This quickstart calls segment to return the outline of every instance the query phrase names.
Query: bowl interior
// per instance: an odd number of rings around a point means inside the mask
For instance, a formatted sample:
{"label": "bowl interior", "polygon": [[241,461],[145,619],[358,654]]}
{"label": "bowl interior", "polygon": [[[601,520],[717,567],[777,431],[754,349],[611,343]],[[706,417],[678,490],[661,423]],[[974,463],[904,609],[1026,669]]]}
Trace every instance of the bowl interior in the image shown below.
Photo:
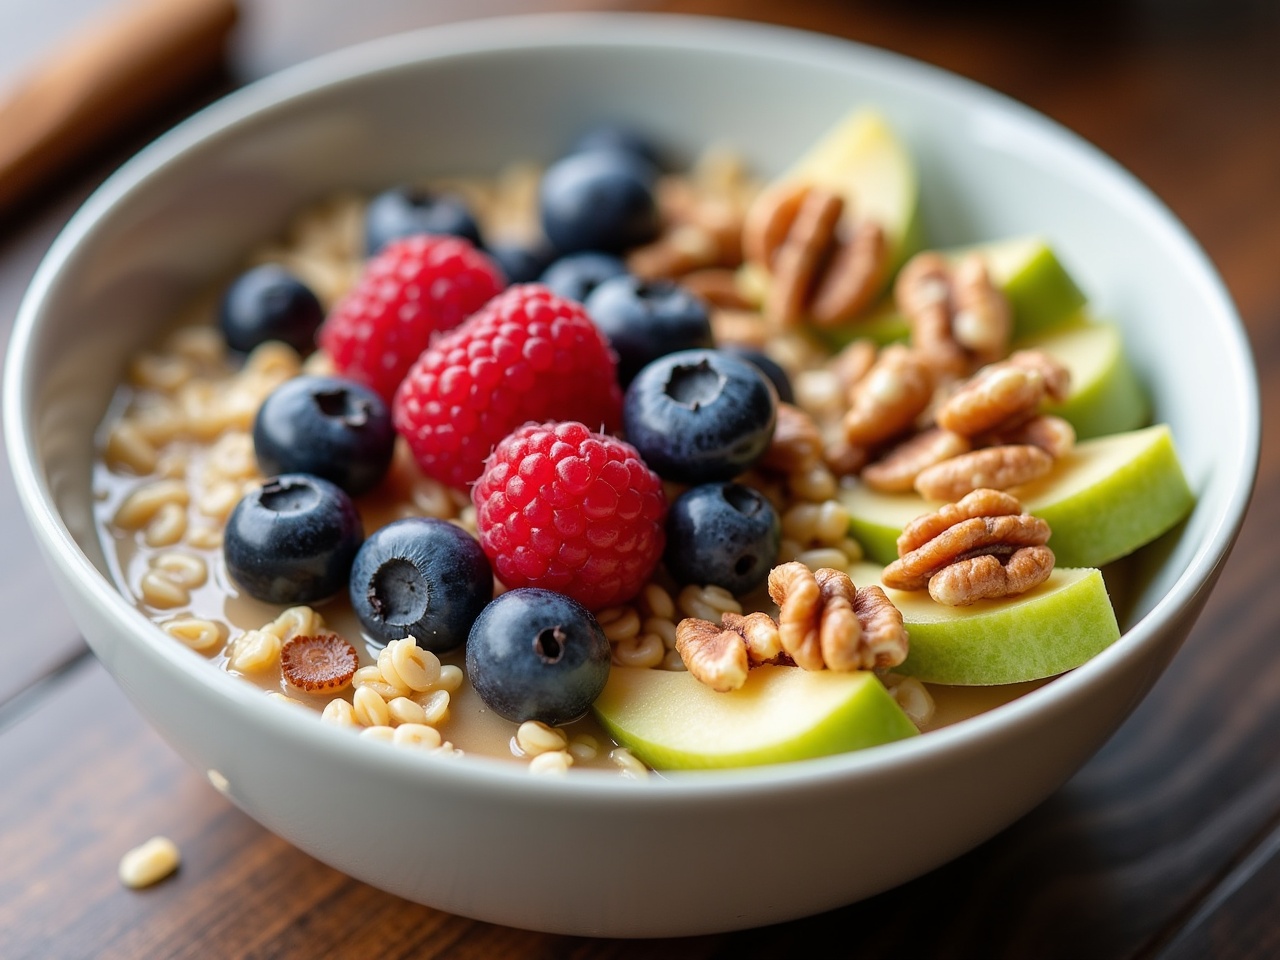
{"label": "bowl interior", "polygon": [[1146,190],[1098,152],[1031,111],[939,71],[842,42],[709,21],[588,17],[531,19],[464,26],[380,42],[275,77],[197,116],[130,163],[95,196],[58,241],[25,302],[10,362],[6,405],[13,460],[47,489],[48,522],[61,525],[103,578],[109,577],[90,510],[93,437],[129,355],[156,334],[190,298],[236,267],[249,248],[274,235],[300,206],[340,189],[369,189],[429,175],[495,171],[511,159],[550,159],[581,127],[603,118],[632,122],[688,158],[713,141],[733,145],[763,174],[778,170],[853,106],[877,105],[909,144],[920,166],[923,211],[929,244],[947,245],[1033,233],[1048,237],[1102,316],[1120,323],[1132,359],[1153,396],[1157,419],[1170,423],[1199,505],[1183,527],[1143,561],[1127,619],[1131,625],[1153,610],[1182,577],[1185,590],[1201,584],[1222,558],[1243,510],[1256,458],[1256,385],[1240,326],[1216,276],[1187,234]]}

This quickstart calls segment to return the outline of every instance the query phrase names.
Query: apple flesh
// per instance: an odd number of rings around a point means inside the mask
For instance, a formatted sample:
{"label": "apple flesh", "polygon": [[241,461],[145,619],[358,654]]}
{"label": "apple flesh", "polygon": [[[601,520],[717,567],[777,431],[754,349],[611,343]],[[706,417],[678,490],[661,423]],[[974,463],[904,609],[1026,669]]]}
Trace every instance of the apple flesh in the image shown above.
{"label": "apple flesh", "polygon": [[[1051,472],[1036,482],[1012,489],[1026,511],[1044,519],[1053,531],[1049,543],[1060,565],[1066,567],[1099,567],[1128,554],[1169,530],[1185,517],[1195,502],[1184,475],[1167,425],[1160,425],[1084,441],[1056,462]],[[855,483],[842,489],[839,497],[851,516],[850,531],[872,560],[885,565],[897,558],[896,540],[907,522],[938,507],[914,493],[884,494]]]}
{"label": "apple flesh", "polygon": [[1146,424],[1150,416],[1150,405],[1146,394],[1126,357],[1120,332],[1115,325],[1098,322],[1075,324],[1014,343],[1014,349],[1039,349],[1056,358],[1066,366],[1071,375],[1069,396],[1060,403],[1047,403],[1043,411],[1061,416],[1072,424],[1080,440],[1134,430]]}
{"label": "apple flesh", "polygon": [[1076,318],[1086,301],[1086,297],[1058,258],[1052,247],[1041,237],[1029,236],[1008,239],[966,248],[981,253],[986,263],[993,283],[1004,292],[1010,303],[1014,324],[1013,334],[1015,338],[1033,335],[1053,329]]}
{"label": "apple flesh", "polygon": [[661,770],[727,768],[761,765],[812,758],[875,746],[913,736],[919,732],[872,672],[808,671],[790,666],[763,666],[751,669],[744,687],[726,694],[713,691],[686,672],[614,667],[605,688],[592,706],[596,716],[611,736],[651,767]]}
{"label": "apple flesh", "polygon": [[[1045,583],[1020,596],[995,600],[984,600],[965,607],[951,607],[935,602],[926,591],[885,590],[901,612],[909,635],[908,659],[893,670],[925,682],[966,686],[1007,684],[1052,677],[1081,665],[1119,638],[1120,631],[1103,577],[1098,569],[1056,568]],[[859,563],[849,573],[859,586],[879,581],[882,567]]]}

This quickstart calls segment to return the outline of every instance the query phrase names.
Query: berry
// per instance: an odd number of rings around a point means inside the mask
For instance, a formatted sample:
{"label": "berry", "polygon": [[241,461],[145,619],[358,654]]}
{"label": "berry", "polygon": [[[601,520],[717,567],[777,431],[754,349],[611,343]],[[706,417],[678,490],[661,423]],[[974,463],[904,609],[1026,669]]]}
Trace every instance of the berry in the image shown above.
{"label": "berry", "polygon": [[473,688],[494,712],[516,724],[534,720],[553,726],[570,722],[584,715],[604,687],[610,671],[611,646],[594,616],[577,601],[556,592],[535,588],[519,588],[500,595],[485,607],[471,629],[466,648],[466,671]]}
{"label": "berry", "polygon": [[540,215],[544,233],[555,248],[564,252],[591,250],[619,252],[654,239],[658,235],[661,220],[653,189],[655,170],[633,156],[615,151],[596,150],[567,156],[555,162],[544,172],[539,191]]}
{"label": "berry", "polygon": [[341,375],[369,386],[389,402],[401,380],[435,333],[456,327],[506,285],[495,264],[468,241],[457,237],[419,235],[394,241],[368,263],[355,287],[339,301],[319,331],[319,340]]}
{"label": "berry", "polygon": [[653,142],[633,128],[614,123],[602,123],[584,130],[573,143],[568,152],[572,154],[601,150],[613,151],[632,156],[656,169],[661,169],[665,166],[661,153]]}
{"label": "berry", "polygon": [[265,264],[246,271],[230,284],[221,301],[219,315],[220,325],[228,346],[234,350],[247,353],[263,343],[272,340],[283,341],[305,356],[315,349],[315,335],[324,318],[324,311],[315,294],[293,274],[277,264]]}
{"label": "berry", "polygon": [[551,263],[538,281],[561,297],[583,303],[599,284],[610,278],[628,273],[626,266],[621,259],[613,255],[596,251],[584,251],[563,256]]}
{"label": "berry", "polygon": [[565,422],[522,426],[496,446],[472,492],[480,541],[500,580],[509,587],[536,586],[561,592],[596,610],[631,599],[646,585],[662,554],[664,539],[663,525],[666,503],[661,482],[629,444],[610,436],[594,433],[581,423]]}
{"label": "berry", "polygon": [[732,481],[697,485],[679,496],[671,506],[666,526],[667,542],[664,560],[667,571],[680,583],[715,584],[737,595],[748,593],[764,582],[777,559],[781,535],[780,521],[772,505],[759,491]]}
{"label": "berry", "polygon": [[707,306],[701,299],[685,288],[667,280],[643,280],[628,274],[608,279],[597,286],[584,303],[588,313],[608,338],[618,357],[618,375],[620,384],[625,387],[646,364],[659,357],[679,350],[713,347],[713,339]]}
{"label": "berry", "polygon": [[526,245],[507,243],[495,243],[488,246],[488,253],[500,268],[509,284],[536,282],[555,257],[554,251],[544,244]]}
{"label": "berry", "polygon": [[660,357],[641,370],[626,392],[623,416],[625,434],[651,468],[665,479],[692,484],[731,479],[748,468],[768,449],[776,421],[776,392],[763,374],[750,363],[716,350],[686,350]]}
{"label": "berry", "polygon": [[371,200],[366,210],[364,219],[366,256],[377,255],[390,241],[418,234],[452,235],[465,238],[478,248],[482,246],[480,231],[474,218],[462,198],[452,194],[436,195],[405,187],[397,187],[379,194]]}
{"label": "berry", "polygon": [[421,647],[439,654],[463,644],[474,620],[493,596],[493,576],[487,559],[474,537],[445,520],[415,517],[395,521],[374,532],[362,546],[352,565],[349,582],[352,606],[369,637],[379,646],[412,635]]}
{"label": "berry", "polygon": [[737,344],[727,344],[718,348],[723,351],[746,360],[754,365],[768,378],[775,388],[780,401],[787,403],[794,403],[794,392],[788,376],[784,369],[764,352]]}
{"label": "berry", "polygon": [[253,440],[258,463],[264,474],[307,473],[329,480],[356,497],[378,485],[390,466],[396,437],[388,406],[379,395],[363,385],[333,377],[301,376],[285,381],[263,401],[253,424]]}
{"label": "berry", "polygon": [[363,540],[362,525],[351,498],[342,489],[325,480],[305,474],[289,474],[268,479],[260,488],[243,497],[229,515],[224,536],[224,557],[229,576],[249,594],[262,601],[279,604],[309,604],[330,598],[345,586],[353,560]]}
{"label": "berry", "polygon": [[558,297],[539,285],[517,285],[500,294],[458,329],[436,339],[410,371],[394,400],[393,419],[424,473],[459,489],[477,478],[492,447],[517,426],[532,420],[580,420],[615,430],[620,418],[621,392],[616,382],[616,360],[604,337],[579,304]]}

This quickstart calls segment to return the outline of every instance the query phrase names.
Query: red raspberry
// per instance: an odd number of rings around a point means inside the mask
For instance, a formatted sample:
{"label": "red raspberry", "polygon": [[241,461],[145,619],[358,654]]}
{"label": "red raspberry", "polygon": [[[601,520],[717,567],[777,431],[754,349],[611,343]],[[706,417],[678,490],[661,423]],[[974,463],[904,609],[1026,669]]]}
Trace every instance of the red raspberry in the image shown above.
{"label": "red raspberry", "polygon": [[645,465],[635,448],[614,437],[593,432],[577,421],[523,425],[496,445],[471,493],[476,508],[479,540],[499,579],[508,587],[535,586],[561,592],[596,610],[629,600],[646,585],[663,553],[666,500],[660,478]]}
{"label": "red raspberry", "polygon": [[492,261],[464,238],[441,235],[415,235],[392,242],[368,262],[357,284],[335,306],[319,331],[318,341],[342,375],[372,387],[389,402],[408,369],[426,347],[434,333],[454,328],[502,289],[506,281]]}
{"label": "red raspberry", "polygon": [[530,421],[579,420],[607,430],[616,430],[621,414],[621,392],[616,379],[616,358],[607,341],[580,304],[557,296],[541,285],[515,285],[496,297],[457,329],[436,339],[411,368],[395,397],[392,416],[396,429],[406,440],[423,472],[453,487],[464,487],[478,477],[493,446],[518,426]]}

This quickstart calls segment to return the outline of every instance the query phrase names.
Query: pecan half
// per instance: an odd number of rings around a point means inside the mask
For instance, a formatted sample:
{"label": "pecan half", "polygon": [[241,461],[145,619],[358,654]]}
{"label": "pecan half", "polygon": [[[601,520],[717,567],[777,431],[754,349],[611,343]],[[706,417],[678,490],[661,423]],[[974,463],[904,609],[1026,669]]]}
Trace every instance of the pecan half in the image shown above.
{"label": "pecan half", "polygon": [[879,460],[864,467],[860,477],[869,487],[885,492],[905,492],[914,489],[918,477],[923,471],[970,451],[971,443],[967,438],[955,432],[934,427],[917,434],[894,447]]}
{"label": "pecan half", "polygon": [[852,446],[875,446],[904,432],[914,425],[917,417],[928,407],[933,393],[934,379],[928,363],[919,353],[901,345],[891,345],[881,351],[874,365],[850,390],[850,408],[842,419],[845,438]]}
{"label": "pecan half", "polygon": [[800,182],[785,182],[766,189],[754,201],[745,218],[741,245],[746,259],[765,268],[771,278],[763,313],[780,326],[794,325],[807,316],[820,326],[835,326],[858,315],[869,307],[883,284],[888,266],[888,250],[883,228],[872,221],[852,221],[840,194]]}
{"label": "pecan half", "polygon": [[1061,363],[1039,351],[1019,351],[1006,360],[990,364],[982,368],[950,395],[937,410],[936,420],[939,425],[970,437],[1010,427],[1034,416],[1044,398],[1062,399],[1069,387],[1069,372]]}
{"label": "pecan half", "polygon": [[1016,498],[995,490],[980,489],[936,512],[913,521],[899,538],[899,558],[884,569],[881,581],[888,587],[905,590],[928,589],[935,600],[950,605],[964,605],[983,599],[1020,594],[1046,580],[1053,568],[1053,553],[1045,546],[1052,532],[1042,519],[1023,513]]}
{"label": "pecan half", "polygon": [[952,457],[921,470],[915,478],[914,487],[925,499],[940,501],[954,501],[980,488],[1003,490],[1044,476],[1053,468],[1054,458],[1038,446],[1023,444],[1007,444],[972,451]]}
{"label": "pecan half", "polygon": [[772,259],[772,278],[763,308],[764,316],[779,326],[796,326],[803,317],[819,273],[836,242],[836,228],[843,210],[843,200],[838,194],[811,188],[804,197],[784,241]]}
{"label": "pecan half", "polygon": [[937,374],[945,376],[963,376],[979,365],[997,360],[1006,353],[1012,325],[1010,308],[1004,295],[991,281],[984,262],[978,254],[967,255],[954,266],[938,252],[926,251],[915,256],[902,268],[895,283],[895,299],[911,328],[911,344],[929,358]]}
{"label": "pecan half", "polygon": [[1055,459],[1064,455],[1073,448],[1076,438],[1074,427],[1063,418],[1048,414],[1039,414],[1013,426],[1002,428],[974,439],[979,446],[998,446],[1004,444],[1028,444],[1039,448]]}
{"label": "pecan half", "polygon": [[689,672],[698,680],[720,693],[740,688],[745,682],[749,667],[746,644],[743,637],[734,631],[702,619],[684,618],[676,625],[676,649]]}

